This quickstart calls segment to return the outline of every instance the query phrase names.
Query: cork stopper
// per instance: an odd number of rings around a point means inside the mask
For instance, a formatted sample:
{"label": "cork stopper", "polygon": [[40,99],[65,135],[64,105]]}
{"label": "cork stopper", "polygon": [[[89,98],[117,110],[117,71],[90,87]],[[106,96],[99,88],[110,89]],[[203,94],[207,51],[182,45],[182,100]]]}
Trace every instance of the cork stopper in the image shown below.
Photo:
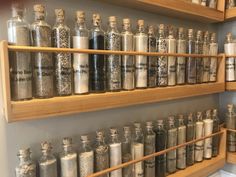
{"label": "cork stopper", "polygon": [[202,39],[202,32],[203,31],[199,30],[197,32],[197,39],[200,40]]}
{"label": "cork stopper", "polygon": [[153,25],[150,25],[148,28],[148,34],[154,34],[155,30]]}
{"label": "cork stopper", "polygon": [[189,113],[188,116],[188,123],[192,123],[193,121],[193,113]]}
{"label": "cork stopper", "polygon": [[217,109],[213,109],[212,114],[213,117],[216,117],[218,114],[218,110]]}
{"label": "cork stopper", "polygon": [[211,42],[214,43],[216,42],[216,33],[212,33],[211,36]]}
{"label": "cork stopper", "polygon": [[42,152],[50,151],[52,148],[52,147],[51,143],[50,143],[46,141],[41,143],[41,148]]}
{"label": "cork stopper", "polygon": [[168,118],[168,122],[169,126],[173,126],[175,122],[174,117],[175,116],[169,116]]}
{"label": "cork stopper", "polygon": [[179,27],[178,30],[179,33],[184,33],[184,28],[183,27]]}
{"label": "cork stopper", "polygon": [[138,26],[144,26],[144,20],[141,20],[141,19],[137,21]]}
{"label": "cork stopper", "polygon": [[202,112],[197,112],[197,121],[202,121]]}
{"label": "cork stopper", "polygon": [[25,148],[27,149],[20,149],[18,152],[17,156],[22,158],[29,157],[31,153],[30,148]]}
{"label": "cork stopper", "polygon": [[137,128],[141,128],[141,123],[139,122],[134,122],[134,127]]}
{"label": "cork stopper", "polygon": [[43,13],[45,12],[45,6],[41,4],[37,4],[33,6],[34,12],[38,12]]}
{"label": "cork stopper", "polygon": [[131,130],[130,126],[124,126],[123,129],[124,132],[124,136],[126,136],[131,134]]}
{"label": "cork stopper", "polygon": [[99,26],[101,23],[101,18],[100,14],[93,14],[93,25],[95,26]]}
{"label": "cork stopper", "polygon": [[194,30],[192,29],[188,29],[188,35],[189,37],[193,37],[194,33]]}
{"label": "cork stopper", "polygon": [[118,135],[118,132],[116,128],[110,128],[110,134],[111,136],[115,136]]}
{"label": "cork stopper", "polygon": [[78,23],[84,23],[85,21],[85,12],[83,11],[76,11],[76,19]]}
{"label": "cork stopper", "polygon": [[64,138],[63,139],[62,144],[64,147],[71,146],[72,146],[72,138],[66,137]]}
{"label": "cork stopper", "polygon": [[123,20],[123,24],[130,24],[131,22],[129,18],[124,18]]}
{"label": "cork stopper", "polygon": [[108,17],[109,22],[116,22],[116,17],[114,16],[109,16],[109,19]]}
{"label": "cork stopper", "polygon": [[178,125],[180,126],[184,125],[184,117],[181,113],[178,117]]}
{"label": "cork stopper", "polygon": [[101,130],[97,131],[96,132],[96,139],[99,141],[103,140],[105,135],[104,136],[104,132]]}
{"label": "cork stopper", "polygon": [[209,119],[211,118],[211,114],[212,110],[208,109],[210,110],[207,110],[205,114],[206,114],[206,118],[210,118]]}
{"label": "cork stopper", "polygon": [[55,13],[57,21],[58,20],[64,20],[65,18],[65,11],[62,9],[55,9]]}
{"label": "cork stopper", "polygon": [[159,119],[158,121],[157,119],[157,126],[163,126],[164,124],[164,120],[163,119]]}
{"label": "cork stopper", "polygon": [[165,25],[164,24],[160,24],[159,27],[159,34],[162,33],[164,33],[165,29]]}
{"label": "cork stopper", "polygon": [[228,112],[233,112],[234,105],[232,104],[228,104],[227,106]]}
{"label": "cork stopper", "polygon": [[228,33],[226,36],[226,39],[227,43],[231,43],[233,40],[232,33]]}
{"label": "cork stopper", "polygon": [[87,135],[81,135],[80,138],[81,142],[89,142],[89,136]]}

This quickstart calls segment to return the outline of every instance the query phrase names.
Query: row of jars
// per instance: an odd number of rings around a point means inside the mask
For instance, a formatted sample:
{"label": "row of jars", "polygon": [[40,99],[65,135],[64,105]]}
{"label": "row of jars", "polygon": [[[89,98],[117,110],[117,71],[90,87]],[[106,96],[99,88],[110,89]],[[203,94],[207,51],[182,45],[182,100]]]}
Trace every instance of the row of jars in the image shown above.
{"label": "row of jars", "polygon": [[203,6],[207,6],[207,7],[216,9],[217,7],[218,0],[186,0],[191,2],[193,2],[191,3],[198,4]]}
{"label": "row of jars", "polygon": [[[63,138],[63,150],[57,159],[53,154],[51,144],[47,142],[41,143],[42,155],[38,162],[39,177],[76,177],[80,174],[80,177],[85,177],[108,168],[133,160],[142,158],[144,156],[152,154],[184,143],[196,139],[207,136],[220,130],[217,109],[204,111],[204,113],[198,111],[196,115],[191,113],[186,118],[182,115],[175,116],[169,116],[167,122],[158,119],[156,122],[149,121],[145,123],[145,129],[140,122],[135,122],[132,126],[128,125],[123,127],[122,137],[120,137],[117,128],[110,128],[109,141],[106,141],[105,133],[101,130],[97,131],[95,145],[92,146],[88,135],[82,135],[81,139],[82,144],[78,153],[72,149],[72,138]],[[210,159],[218,155],[219,151],[219,136],[215,136],[210,138],[171,151],[165,154],[139,162],[121,169],[116,170],[100,176],[107,177],[164,177],[168,174],[174,173],[179,169],[183,169],[194,164],[196,162],[201,162],[205,159]],[[36,177],[36,171],[35,163],[30,158],[30,149],[23,149],[19,151],[18,156],[20,160],[20,164],[16,169],[16,177]],[[57,168],[57,160],[60,165]]]}
{"label": "row of jars", "polygon": [[[132,90],[140,88],[171,86],[185,84],[191,84],[213,82],[217,81],[217,57],[212,57],[198,58],[194,57],[154,56],[149,56],[138,55],[134,56],[126,55],[121,56],[117,55],[86,54],[78,53],[73,54],[73,61],[69,53],[52,53],[34,52],[32,60],[30,53],[24,52],[10,52],[10,59],[11,96],[13,100],[27,100],[33,97],[38,98],[49,98],[55,96],[65,96],[73,94],[77,94],[96,93],[108,91]],[[10,44],[16,45],[44,47],[69,48],[72,39],[73,48],[102,50],[150,52],[173,53],[204,54],[217,55],[218,51],[218,46],[215,33],[203,32],[199,30],[195,33],[193,29],[188,29],[187,38],[183,28],[178,28],[178,35],[177,40],[174,34],[174,28],[170,26],[167,33],[165,24],[160,24],[157,37],[153,26],[149,26],[147,34],[145,29],[144,20],[138,20],[137,25],[137,31],[135,35],[131,31],[130,19],[123,19],[123,30],[121,34],[117,28],[117,20],[115,16],[109,16],[109,27],[106,34],[101,27],[101,18],[99,14],[93,14],[93,27],[90,32],[87,30],[85,20],[85,13],[81,11],[76,11],[76,17],[75,32],[71,39],[70,30],[64,22],[65,14],[64,10],[60,9],[55,10],[56,18],[56,22],[53,28],[45,21],[45,9],[43,5],[34,5],[35,21],[31,26],[32,42],[30,36],[30,29],[28,24],[24,21],[23,14],[23,8],[15,4],[12,9],[13,13],[13,17],[8,21],[8,39]]]}
{"label": "row of jars", "polygon": [[[228,104],[230,105],[227,105],[226,123],[226,128],[234,130],[236,130],[236,119],[235,108],[233,104]],[[227,134],[227,148],[229,152],[236,152],[236,132],[234,132],[228,131]]]}
{"label": "row of jars", "polygon": [[[226,81],[230,82],[231,81],[236,81],[236,62],[235,57],[227,57],[226,60],[226,67],[225,65],[226,72],[225,70],[226,74]],[[226,36],[226,38],[224,46],[224,50],[226,55],[236,55],[236,43],[234,38],[233,40],[233,36],[232,33],[228,33]]]}

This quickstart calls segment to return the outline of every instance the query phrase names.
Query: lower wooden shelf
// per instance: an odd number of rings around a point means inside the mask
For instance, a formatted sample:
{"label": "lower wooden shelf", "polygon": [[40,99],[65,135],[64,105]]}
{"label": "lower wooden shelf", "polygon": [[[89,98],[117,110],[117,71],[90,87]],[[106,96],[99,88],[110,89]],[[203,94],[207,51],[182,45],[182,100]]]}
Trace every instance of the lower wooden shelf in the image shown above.
{"label": "lower wooden shelf", "polygon": [[226,90],[229,91],[236,91],[236,82],[226,82]]}
{"label": "lower wooden shelf", "polygon": [[225,20],[232,20],[236,19],[236,7],[233,8],[227,9],[226,8],[225,15]]}
{"label": "lower wooden shelf", "polygon": [[234,152],[227,152],[227,162],[232,164],[236,164],[236,152],[232,153]]}
{"label": "lower wooden shelf", "polygon": [[192,166],[185,169],[186,170],[181,170],[173,174],[167,176],[170,177],[205,177],[215,172],[223,167],[224,167],[225,163],[225,156],[220,155],[216,157],[209,160],[204,160],[203,162],[197,163]]}
{"label": "lower wooden shelf", "polygon": [[217,82],[215,83],[211,83],[192,85],[183,85],[179,86],[148,89],[144,89],[131,91],[110,92],[99,94],[78,95],[63,97],[56,97],[48,99],[35,99],[27,101],[23,101],[17,102],[11,101],[11,108],[8,117],[8,122],[32,119],[36,119],[53,116],[66,115],[76,113],[86,112],[106,109],[122,107],[131,105],[135,105],[147,103],[159,102],[163,101],[183,98],[216,93],[223,92],[225,88],[225,84]]}

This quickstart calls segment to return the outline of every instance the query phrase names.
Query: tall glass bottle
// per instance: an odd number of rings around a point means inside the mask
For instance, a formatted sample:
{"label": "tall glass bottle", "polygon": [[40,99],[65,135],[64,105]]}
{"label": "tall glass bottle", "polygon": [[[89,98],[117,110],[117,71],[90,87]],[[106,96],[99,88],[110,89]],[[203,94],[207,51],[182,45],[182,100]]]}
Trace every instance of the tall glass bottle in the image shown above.
{"label": "tall glass bottle", "polygon": [[74,150],[73,152],[72,143],[72,139],[70,138],[64,138],[63,141],[63,152],[60,153],[60,171],[61,177],[76,177],[78,176],[77,171],[77,154]]}
{"label": "tall glass bottle", "polygon": [[[212,138],[212,157],[216,157],[219,153],[219,149],[220,137],[221,136],[217,135],[213,137]],[[219,132],[220,130],[220,121],[218,116],[218,112],[217,109],[213,109],[212,117],[213,121],[213,133]]]}
{"label": "tall glass bottle", "polygon": [[[95,167],[95,172],[98,172],[106,169],[109,168],[109,148],[105,141],[105,136],[103,131],[98,131],[96,132],[96,136],[95,153],[95,159],[94,157],[95,163],[94,162]],[[109,174],[104,174],[106,175],[101,175],[101,177],[109,177]]]}
{"label": "tall glass bottle", "polygon": [[[122,148],[121,143],[118,136],[118,132],[116,128],[111,128],[110,131],[110,135],[111,139],[110,141],[109,148],[110,160],[109,158],[110,163],[110,167],[112,167],[118,165],[122,163]],[[123,170],[120,169],[110,172],[110,177],[122,177],[122,171]]]}
{"label": "tall glass bottle", "polygon": [[[135,75],[134,56],[128,55],[122,55],[122,64],[121,68],[122,84],[122,89],[127,90],[133,90],[135,87]],[[121,45],[122,51],[133,51],[134,49],[134,37],[132,32],[131,29],[130,19],[126,18],[128,19],[123,19],[123,30],[121,34]]]}
{"label": "tall glass bottle", "polygon": [[[167,86],[168,84],[168,60],[166,56],[160,56],[158,59],[158,60],[157,81],[158,82],[157,85],[160,86]],[[165,28],[164,24],[160,24],[159,27],[159,32],[158,45],[158,52],[161,53],[167,53],[168,51],[166,38],[165,33]]]}
{"label": "tall glass bottle", "polygon": [[[153,122],[149,121],[151,122],[146,122],[146,127],[144,139],[144,154],[145,156],[148,155],[155,153],[156,151],[155,144],[156,146],[156,135],[153,130]],[[144,160],[144,164],[145,168],[144,167],[145,175],[143,176],[148,177],[155,177],[155,157],[149,159],[145,161]]]}
{"label": "tall glass bottle", "polygon": [[[202,112],[197,112],[196,128],[195,134],[195,138],[198,139],[203,137],[204,135],[204,125],[202,117]],[[203,161],[203,151],[204,141],[202,140],[195,143],[195,160],[196,162],[200,162]]]}
{"label": "tall glass bottle", "polygon": [[[73,63],[74,83],[74,93],[77,94],[81,94],[88,93],[89,91],[89,58],[88,54],[77,53],[73,53]],[[89,47],[89,32],[86,27],[85,18],[85,13],[82,11],[78,11],[77,10],[76,15],[75,32],[73,38],[73,48],[82,49],[88,49]]]}
{"label": "tall glass bottle", "polygon": [[[218,64],[217,60],[218,61],[216,57],[211,57],[210,64],[210,82],[216,82],[217,80],[217,62]],[[211,35],[210,50],[210,55],[217,55],[218,53],[218,43],[216,41],[216,33],[212,33]]]}
{"label": "tall glass bottle", "polygon": [[[226,59],[226,67],[225,65],[226,73],[226,81],[235,81],[236,78],[235,73],[235,58],[231,57],[227,58]],[[226,41],[224,45],[224,50],[226,55],[234,55],[235,53],[235,43],[233,41],[232,33],[228,33],[226,37]]]}
{"label": "tall glass bottle", "polygon": [[[14,101],[23,100],[27,100],[32,98],[32,74],[31,57],[29,52],[10,52],[10,61],[9,59],[10,65],[10,73],[11,95],[11,99]],[[12,6],[12,17],[11,19],[7,21],[8,35],[8,41],[10,45],[14,45],[29,46],[31,42],[30,41],[30,31],[29,24],[25,21],[24,16],[24,12],[22,4],[14,3]]]}
{"label": "tall glass bottle", "polygon": [[[176,57],[174,56],[168,56],[168,86],[172,86],[176,85]],[[172,26],[170,26],[169,30],[169,34],[167,40],[168,53],[176,53],[176,46],[177,48],[176,40],[174,36],[174,30]]]}
{"label": "tall glass bottle", "polygon": [[42,142],[44,143],[41,143],[42,156],[39,161],[39,173],[40,177],[57,177],[57,160],[54,155],[53,155],[51,151],[52,149],[51,143],[46,142]]}
{"label": "tall glass bottle", "polygon": [[[203,59],[199,57],[200,58],[196,58],[196,79],[197,83],[202,83],[203,79]],[[197,35],[195,43],[195,53],[198,54],[203,54],[203,46],[202,35],[202,31],[198,30],[197,33]]]}
{"label": "tall glass bottle", "polygon": [[[195,84],[196,82],[196,58],[192,57],[187,57],[186,70],[187,75],[186,82],[189,84]],[[188,29],[188,33],[187,50],[187,54],[195,54],[195,48],[194,33],[193,29]]]}
{"label": "tall glass bottle", "polygon": [[[168,118],[168,122],[167,139],[167,148],[170,148],[177,145],[177,128],[175,126],[175,121],[173,116],[171,116]],[[167,153],[167,172],[170,174],[175,172],[176,170],[176,150],[173,150]]]}
{"label": "tall glass bottle", "polygon": [[32,160],[30,156],[31,153],[29,148],[27,149],[23,149],[19,150],[18,154],[17,155],[19,159],[19,166],[16,167],[15,170],[16,177],[36,177],[36,166],[34,162]]}
{"label": "tall glass bottle", "polygon": [[[205,57],[201,60],[203,60],[203,82],[205,83],[209,82],[210,76],[210,59],[209,57]],[[203,53],[204,55],[208,55],[210,54],[209,51],[210,53],[209,49],[210,51],[209,37],[209,33],[207,30],[204,34],[203,47]]]}
{"label": "tall glass bottle", "polygon": [[[106,63],[105,56],[102,54],[91,54],[89,60],[89,73],[90,73],[89,77],[90,91],[93,92],[105,92],[106,90]],[[99,14],[93,14],[93,27],[91,31],[89,44],[89,48],[91,49],[100,50],[104,50],[105,48],[105,42],[104,37],[105,33],[104,32],[101,28],[101,18]]]}
{"label": "tall glass bottle", "polygon": [[[164,126],[164,121],[162,120],[157,120],[156,129],[155,127],[156,139],[156,152],[158,152],[166,149],[167,133]],[[161,177],[165,177],[166,175],[166,156],[164,153],[163,155],[157,156],[155,160],[156,166],[156,172],[155,170],[156,176]]]}
{"label": "tall glass bottle", "polygon": [[[178,122],[177,135],[178,139],[177,143],[178,145],[182,144],[186,142],[186,127],[184,123],[184,117],[183,115],[179,115]],[[178,148],[177,151],[177,168],[180,169],[185,169],[186,167],[186,147],[184,146],[185,147]]]}
{"label": "tall glass bottle", "polygon": [[[121,88],[121,56],[119,55],[107,55],[107,89],[110,91],[119,91]],[[106,49],[109,50],[120,51],[121,47],[121,36],[117,28],[116,16],[110,16],[109,19],[109,23],[108,30],[106,34]]]}
{"label": "tall glass bottle", "polygon": [[[213,121],[211,115],[211,110],[207,110],[206,112],[206,116],[204,120],[203,119],[204,125],[204,136],[208,136],[212,134],[213,128]],[[207,159],[211,159],[212,155],[212,137],[210,138],[208,138],[204,140],[204,158]]]}
{"label": "tall glass bottle", "polygon": [[[234,107],[233,104],[229,104],[228,106],[227,104],[227,110],[228,108],[226,115],[226,128],[235,130],[236,128],[236,116],[234,111]],[[227,132],[227,147],[229,152],[236,152],[236,133],[234,132]]]}
{"label": "tall glass bottle", "polygon": [[[143,132],[141,127],[141,123],[137,122],[135,123],[134,124],[135,130],[132,145],[132,158],[133,160],[141,158],[144,156],[144,137]],[[134,164],[133,169],[133,176],[136,177],[144,177],[144,165],[143,161]]]}
{"label": "tall glass bottle", "polygon": [[[155,56],[148,56],[148,87],[156,87],[157,83],[156,81],[157,77],[157,57]],[[157,48],[156,43],[156,37],[154,32],[154,28],[151,24],[148,28],[148,52],[156,52]]]}
{"label": "tall glass bottle", "polygon": [[[195,125],[193,115],[192,113],[189,113],[187,120],[187,138],[186,136],[187,142],[191,141],[195,139]],[[186,146],[186,162],[187,166],[190,166],[194,164],[194,144],[190,144]]]}
{"label": "tall glass bottle", "polygon": [[[34,54],[33,76],[34,84],[34,96],[37,98],[48,98],[53,97],[54,93],[54,88],[53,79],[54,81],[53,73],[54,67],[52,56],[52,55],[53,54],[49,53],[38,52]],[[34,5],[35,21],[31,26],[32,32],[32,41],[33,41],[32,45],[38,47],[50,47],[52,46],[51,37],[51,28],[49,24],[45,21],[45,8],[43,5],[37,4],[38,5]]]}
{"label": "tall glass bottle", "polygon": [[[136,55],[135,58],[135,65],[136,75],[135,73],[136,88],[146,88],[147,86],[147,56],[141,55]],[[148,37],[146,33],[145,32],[144,20],[138,20],[138,28],[136,33],[134,37],[135,43],[135,51],[140,52],[145,52],[149,51],[147,49]]]}
{"label": "tall glass bottle", "polygon": [[[184,57],[177,57],[176,72],[176,82],[178,85],[185,84],[185,80],[186,76],[185,78],[186,68],[186,58]],[[182,27],[178,29],[178,33],[177,46],[177,53],[183,54],[181,53],[186,53],[186,41],[184,33],[184,29]]]}
{"label": "tall glass bottle", "polygon": [[[71,95],[72,93],[72,72],[71,55],[68,53],[56,53],[55,55],[54,53],[55,69],[55,87],[56,95],[60,96]],[[56,24],[53,26],[52,31],[52,35],[53,47],[60,48],[70,48],[70,30],[68,26],[66,25],[64,21],[65,17],[65,13],[63,9],[55,9],[56,20]]]}
{"label": "tall glass bottle", "polygon": [[[122,142],[122,163],[125,163],[132,160],[132,149],[131,145],[132,143],[132,139],[131,130],[129,126],[124,126],[123,129],[124,134]],[[123,175],[121,176],[126,177],[133,177],[133,165],[129,165],[131,166],[128,166],[122,169],[122,173]]]}
{"label": "tall glass bottle", "polygon": [[79,154],[79,169],[80,177],[86,177],[92,174],[93,174],[94,170],[94,151],[92,149],[88,135],[83,135],[81,136],[82,148]]}

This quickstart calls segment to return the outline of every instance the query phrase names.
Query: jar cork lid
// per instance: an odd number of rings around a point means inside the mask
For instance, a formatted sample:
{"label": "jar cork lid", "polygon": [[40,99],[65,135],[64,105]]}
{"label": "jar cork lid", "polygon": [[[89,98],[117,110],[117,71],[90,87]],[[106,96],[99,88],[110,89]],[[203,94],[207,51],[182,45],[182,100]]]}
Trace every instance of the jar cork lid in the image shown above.
{"label": "jar cork lid", "polygon": [[84,19],[85,17],[85,12],[83,11],[76,11],[76,18],[79,19]]}
{"label": "jar cork lid", "polygon": [[228,104],[227,107],[229,112],[232,112],[233,110],[233,106],[234,108],[233,104]]}
{"label": "jar cork lid", "polygon": [[163,119],[159,119],[158,121],[157,119],[157,125],[164,125],[164,120]]}
{"label": "jar cork lid", "polygon": [[154,34],[154,32],[155,30],[153,25],[150,25],[148,28],[148,33],[150,34]]}
{"label": "jar cork lid", "polygon": [[117,135],[118,133],[117,129],[115,128],[110,128],[110,134],[113,135]]}
{"label": "jar cork lid", "polygon": [[64,19],[65,15],[65,11],[62,9],[55,9],[55,12],[56,18],[60,19]]}
{"label": "jar cork lid", "polygon": [[81,137],[80,138],[82,142],[86,142],[89,141],[89,136],[87,135],[81,135]]}
{"label": "jar cork lid", "polygon": [[104,137],[104,132],[101,130],[97,131],[96,132],[96,138],[99,139],[103,139]]}
{"label": "jar cork lid", "polygon": [[144,20],[141,19],[137,21],[138,26],[144,26]]}
{"label": "jar cork lid", "polygon": [[101,20],[101,18],[100,14],[93,14],[93,18],[94,22],[96,20]]}
{"label": "jar cork lid", "polygon": [[34,8],[34,12],[39,12],[44,13],[45,9],[45,6],[41,4],[36,4],[35,6],[34,4],[33,10]]}
{"label": "jar cork lid", "polygon": [[188,33],[191,34],[193,34],[194,30],[192,29],[188,29]]}
{"label": "jar cork lid", "polygon": [[109,22],[116,22],[116,17],[114,16],[109,16],[108,20],[109,18]]}
{"label": "jar cork lid", "polygon": [[184,28],[183,27],[179,27],[178,32],[180,33],[184,33]]}
{"label": "jar cork lid", "polygon": [[42,142],[41,145],[41,150],[43,151],[47,151],[52,149],[52,146],[50,142],[44,141],[46,142]]}
{"label": "jar cork lid", "polygon": [[198,121],[202,121],[202,112],[197,112],[197,119]]}
{"label": "jar cork lid", "polygon": [[130,24],[130,19],[128,18],[124,18],[123,20],[123,24]]}
{"label": "jar cork lid", "polygon": [[153,127],[153,122],[151,121],[147,121],[146,124],[147,127]]}
{"label": "jar cork lid", "polygon": [[216,33],[212,33],[211,36],[211,41],[213,41],[213,43],[216,39]]}
{"label": "jar cork lid", "polygon": [[131,131],[130,126],[124,126],[123,129],[124,133],[127,134],[131,133]]}
{"label": "jar cork lid", "polygon": [[26,157],[30,155],[31,153],[30,148],[25,148],[27,149],[20,149],[18,152],[17,156],[22,157]]}
{"label": "jar cork lid", "polygon": [[141,128],[141,123],[139,122],[134,122],[134,127],[137,128]]}
{"label": "jar cork lid", "polygon": [[218,110],[217,109],[213,109],[212,116],[217,116],[218,112]]}
{"label": "jar cork lid", "polygon": [[66,137],[64,138],[63,139],[63,146],[71,146],[72,144],[72,138]]}

